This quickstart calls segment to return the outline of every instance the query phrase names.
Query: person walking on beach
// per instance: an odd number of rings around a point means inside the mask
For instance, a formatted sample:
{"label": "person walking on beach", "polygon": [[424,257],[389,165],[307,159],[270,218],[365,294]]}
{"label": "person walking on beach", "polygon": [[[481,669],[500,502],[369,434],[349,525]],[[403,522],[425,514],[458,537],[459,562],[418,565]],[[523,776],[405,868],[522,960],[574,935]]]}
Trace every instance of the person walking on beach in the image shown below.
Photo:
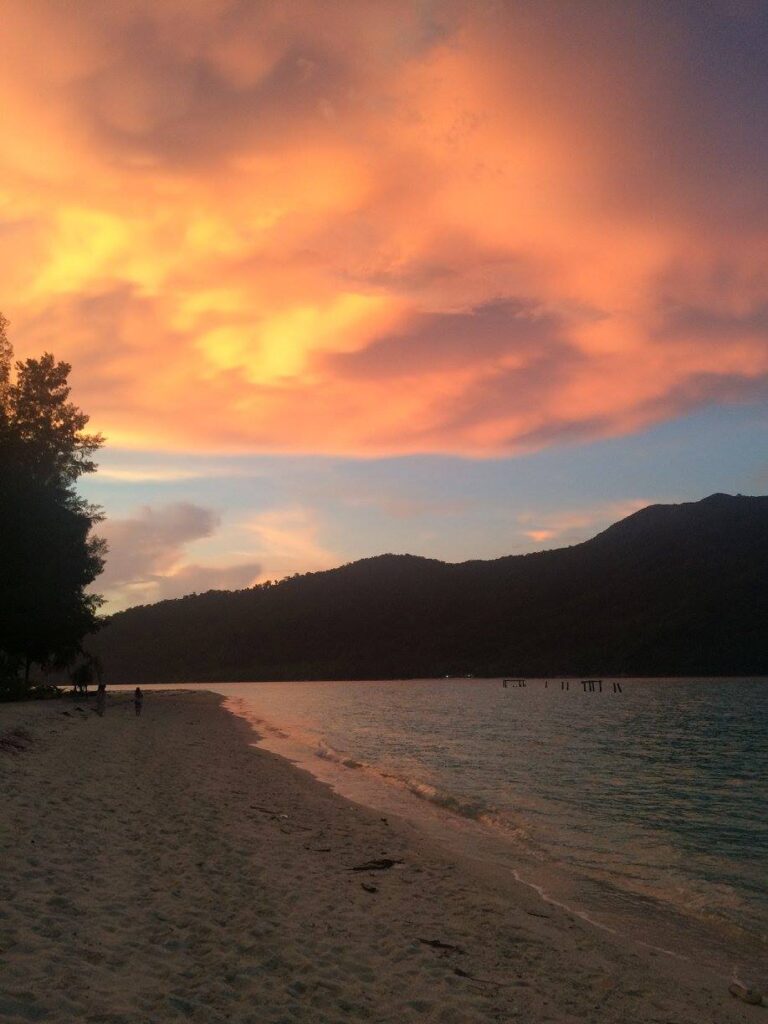
{"label": "person walking on beach", "polygon": [[103,717],[105,709],[106,699],[106,687],[103,682],[99,682],[97,690],[96,711],[99,717]]}
{"label": "person walking on beach", "polygon": [[138,718],[142,713],[143,701],[143,694],[141,688],[137,686],[134,692],[134,700],[135,714]]}

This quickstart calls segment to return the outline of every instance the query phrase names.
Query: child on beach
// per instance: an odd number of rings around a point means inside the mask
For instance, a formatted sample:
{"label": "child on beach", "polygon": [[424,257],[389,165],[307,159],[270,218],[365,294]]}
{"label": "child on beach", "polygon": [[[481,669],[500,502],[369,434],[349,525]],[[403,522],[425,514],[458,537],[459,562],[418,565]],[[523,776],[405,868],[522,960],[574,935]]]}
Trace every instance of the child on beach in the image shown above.
{"label": "child on beach", "polygon": [[142,711],[143,701],[143,694],[141,689],[137,686],[134,693],[134,700],[135,714],[137,717],[141,715]]}

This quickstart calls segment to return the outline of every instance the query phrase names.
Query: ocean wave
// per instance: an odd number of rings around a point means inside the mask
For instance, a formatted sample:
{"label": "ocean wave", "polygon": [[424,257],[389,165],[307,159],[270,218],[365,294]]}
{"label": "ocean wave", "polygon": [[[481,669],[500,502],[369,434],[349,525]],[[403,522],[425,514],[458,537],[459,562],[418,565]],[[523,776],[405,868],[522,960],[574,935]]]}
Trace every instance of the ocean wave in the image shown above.
{"label": "ocean wave", "polygon": [[[486,854],[545,899],[607,931],[623,931],[628,924],[655,949],[669,953],[683,932],[714,962],[760,959],[766,947],[766,905],[759,866],[762,836],[759,796],[752,767],[734,754],[725,768],[713,761],[690,722],[712,723],[713,710],[692,691],[684,707],[665,699],[662,730],[655,707],[638,688],[633,736],[618,746],[611,732],[633,709],[611,704],[612,717],[597,717],[591,704],[580,715],[547,707],[547,715],[499,707],[495,690],[477,691],[468,705],[463,691],[449,708],[444,690],[436,703],[430,691],[376,690],[361,686],[350,697],[345,683],[344,701],[327,699],[304,705],[295,696],[267,705],[259,689],[260,709],[238,700],[239,712],[249,719],[270,748],[304,765],[353,799],[399,811],[406,819],[440,829],[444,818],[444,836],[480,857]],[[686,741],[679,756],[671,756],[668,741],[675,731],[667,722],[672,711],[684,717]],[[327,741],[331,737],[345,737],[338,748]]]}
{"label": "ocean wave", "polygon": [[318,742],[313,753],[318,758],[351,770],[362,771],[390,785],[405,791],[419,799],[457,816],[481,823],[520,837],[526,836],[527,831],[521,823],[511,821],[503,816],[496,807],[443,790],[431,783],[410,776],[400,771],[388,770],[380,766],[358,760],[347,753],[336,749],[324,742]]}
{"label": "ocean wave", "polygon": [[[516,842],[524,841],[526,854],[536,859],[569,868],[584,880],[589,879],[608,887],[613,896],[609,903],[623,902],[630,897],[658,905],[665,903],[683,913],[700,920],[725,925],[741,934],[748,934],[765,944],[765,937],[750,919],[750,908],[741,896],[729,885],[691,876],[673,865],[673,850],[654,850],[663,861],[659,865],[646,862],[637,865],[638,873],[634,875],[623,857],[612,858],[610,852],[598,843],[589,845],[580,856],[574,856],[573,836],[568,837],[568,823],[562,819],[539,824],[536,832],[544,828],[549,855],[543,852],[528,823],[511,819],[508,811],[502,812],[494,806],[461,796],[400,770],[394,770],[362,761],[314,736],[313,740],[314,756],[342,768],[364,773],[453,815],[479,823]],[[568,904],[561,904],[571,912],[611,932],[605,924],[600,924],[586,911]],[[542,891],[541,895],[548,901],[560,905],[557,900]],[[538,891],[538,886],[530,881],[518,878]],[[663,952],[670,952],[662,947],[652,946]]]}
{"label": "ocean wave", "polygon": [[508,814],[503,814],[494,806],[441,789],[433,784],[411,776],[402,771],[395,771],[358,759],[347,752],[336,749],[315,733],[295,726],[280,728],[256,713],[244,702],[229,698],[230,709],[247,718],[259,733],[294,743],[310,752],[317,758],[348,770],[363,773],[378,781],[408,793],[416,798],[455,816],[476,822],[501,832],[507,837],[519,840],[530,838],[529,828],[519,820],[512,820]]}

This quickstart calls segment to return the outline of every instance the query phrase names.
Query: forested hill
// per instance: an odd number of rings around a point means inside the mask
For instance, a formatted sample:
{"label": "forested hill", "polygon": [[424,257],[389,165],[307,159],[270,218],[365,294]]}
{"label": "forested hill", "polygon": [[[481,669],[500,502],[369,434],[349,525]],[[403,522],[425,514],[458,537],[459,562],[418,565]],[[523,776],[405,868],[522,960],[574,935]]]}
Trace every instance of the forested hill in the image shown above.
{"label": "forested hill", "polygon": [[558,550],[455,564],[407,555],[385,555],[243,591],[204,593],[118,613],[90,645],[103,660],[108,680],[115,683],[336,678],[397,678],[471,673],[484,676],[582,674],[614,675],[768,674],[768,497],[715,495],[695,503],[650,506],[624,519],[587,542]]}

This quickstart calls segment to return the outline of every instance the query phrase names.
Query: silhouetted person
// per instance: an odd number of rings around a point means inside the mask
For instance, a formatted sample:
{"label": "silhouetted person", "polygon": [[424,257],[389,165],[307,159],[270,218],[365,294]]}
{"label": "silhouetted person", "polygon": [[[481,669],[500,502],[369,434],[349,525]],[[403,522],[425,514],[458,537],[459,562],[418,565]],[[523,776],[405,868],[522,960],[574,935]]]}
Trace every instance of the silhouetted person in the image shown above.
{"label": "silhouetted person", "polygon": [[143,694],[141,688],[137,686],[134,693],[134,700],[135,714],[137,717],[141,715],[142,711],[143,701]]}
{"label": "silhouetted person", "polygon": [[96,711],[99,716],[103,717],[105,709],[106,699],[106,687],[104,683],[100,682],[97,689]]}

